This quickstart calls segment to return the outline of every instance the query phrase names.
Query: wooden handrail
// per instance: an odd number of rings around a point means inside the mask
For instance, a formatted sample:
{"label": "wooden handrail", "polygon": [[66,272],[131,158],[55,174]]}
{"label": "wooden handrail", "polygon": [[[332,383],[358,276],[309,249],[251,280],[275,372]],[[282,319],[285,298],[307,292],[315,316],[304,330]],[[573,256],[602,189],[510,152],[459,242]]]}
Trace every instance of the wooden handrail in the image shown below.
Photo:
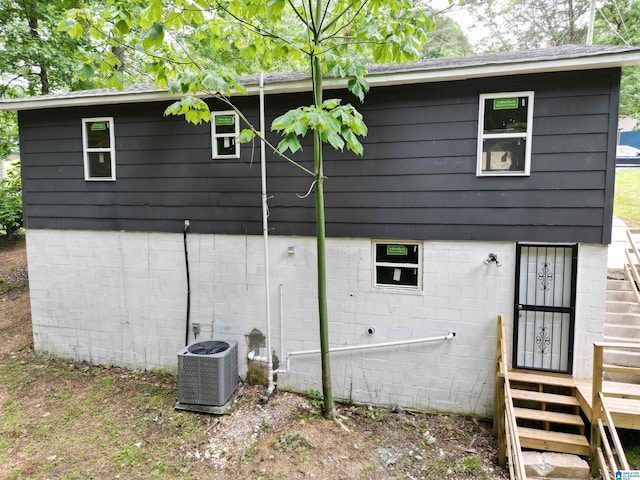
{"label": "wooden handrail", "polygon": [[[615,451],[618,456],[619,462],[622,468],[620,469],[629,470],[629,466],[625,456],[622,444],[617,433],[615,425],[609,409],[607,405],[605,397],[602,391],[600,394],[604,414],[608,424],[609,430]],[[614,471],[618,469],[614,461],[612,471]]]}
{"label": "wooden handrail", "polygon": [[[610,443],[606,440],[603,444],[606,456],[602,459],[605,461],[601,461],[601,464],[615,465],[615,458],[614,458]],[[602,437],[606,439],[606,432],[605,427],[601,419],[598,419],[597,424],[598,422],[598,428]],[[609,473],[609,470],[614,471],[614,469],[604,469],[605,472]]]}
{"label": "wooden handrail", "polygon": [[640,291],[638,287],[640,284],[640,274],[637,267],[640,263],[640,250],[636,244],[633,237],[634,234],[640,234],[640,229],[634,229],[628,228],[626,232],[630,247],[625,250],[625,254],[627,262],[624,266],[625,275],[636,297],[636,301],[640,306]]}
{"label": "wooden handrail", "polygon": [[[602,342],[595,342],[594,346],[593,361],[591,435],[591,466],[592,474],[596,475],[600,469],[605,480],[611,478],[615,471],[621,469],[628,470],[629,468],[623,448],[619,438],[607,400],[608,397],[640,398],[637,394],[631,393],[623,395],[604,392],[603,385],[603,373],[610,372],[640,375],[640,368],[630,367],[622,367],[614,365],[604,364],[603,358],[605,349],[612,350],[623,350],[640,351],[640,343]],[[613,449],[609,442],[609,435],[613,444]],[[616,463],[613,451],[619,459]],[[606,426],[602,420],[606,420]],[[603,452],[601,446],[605,447]]]}
{"label": "wooden handrail", "polygon": [[499,315],[496,348],[496,375],[494,409],[494,429],[498,439],[498,459],[501,466],[508,464],[511,480],[526,480],[526,476],[519,437],[517,423],[515,415],[508,376],[505,328],[503,315]]}
{"label": "wooden handrail", "polygon": [[[598,448],[597,451],[599,464],[606,464],[606,462],[601,448]],[[606,469],[602,471],[602,474],[603,480],[612,480],[608,470],[606,470]]]}
{"label": "wooden handrail", "polygon": [[505,403],[505,412],[506,424],[509,425],[508,432],[509,432],[511,448],[510,455],[516,479],[522,480],[526,480],[526,476],[519,437],[517,423],[513,406],[513,401],[508,380],[507,378],[506,380],[504,388],[506,400]]}
{"label": "wooden handrail", "polygon": [[601,347],[605,349],[628,350],[634,351],[636,350],[640,350],[640,343],[622,342],[594,342],[594,346]]}
{"label": "wooden handrail", "polygon": [[640,368],[636,367],[629,367],[614,365],[605,364],[603,367],[603,372],[618,373],[630,375],[640,375]]}

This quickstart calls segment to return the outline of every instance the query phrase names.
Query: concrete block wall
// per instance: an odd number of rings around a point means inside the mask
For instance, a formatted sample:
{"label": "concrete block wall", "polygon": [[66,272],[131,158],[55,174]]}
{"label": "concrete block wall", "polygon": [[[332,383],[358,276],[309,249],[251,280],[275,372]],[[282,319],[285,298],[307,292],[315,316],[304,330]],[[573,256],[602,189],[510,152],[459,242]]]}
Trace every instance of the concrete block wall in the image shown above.
{"label": "concrete block wall", "polygon": [[[423,286],[420,292],[372,287],[372,243],[370,239],[329,239],[327,246],[330,344],[335,347],[439,336],[451,331],[457,333],[453,340],[331,355],[334,396],[358,402],[412,407],[490,416],[492,408],[497,315],[504,314],[508,325],[512,325],[515,261],[515,244],[507,242],[423,242]],[[72,359],[142,368],[177,368],[176,354],[185,342],[186,278],[182,234],[28,230],[27,241],[35,347]],[[249,346],[262,356],[267,352],[259,337],[266,332],[264,258],[262,236],[193,235],[188,237],[191,290],[191,322],[201,323],[201,338],[230,339],[239,342],[240,374],[246,375]],[[273,236],[269,238],[272,348],[282,362],[288,352],[319,348],[316,284],[315,238]],[[598,276],[606,265],[606,246],[582,246],[579,257],[577,342],[588,341],[601,335],[604,312],[604,287],[598,296]],[[318,355],[291,358],[291,371],[278,377],[279,387],[295,390],[320,390],[320,364]],[[591,348],[576,347],[576,360],[587,362]],[[503,267],[482,264],[490,252],[497,254]]]}
{"label": "concrete block wall", "polygon": [[593,343],[602,341],[605,313],[607,271],[608,249],[606,245],[592,245],[580,244],[578,254],[578,263],[576,305],[576,315],[574,341],[574,366],[573,375],[578,378],[591,378],[593,366]]}

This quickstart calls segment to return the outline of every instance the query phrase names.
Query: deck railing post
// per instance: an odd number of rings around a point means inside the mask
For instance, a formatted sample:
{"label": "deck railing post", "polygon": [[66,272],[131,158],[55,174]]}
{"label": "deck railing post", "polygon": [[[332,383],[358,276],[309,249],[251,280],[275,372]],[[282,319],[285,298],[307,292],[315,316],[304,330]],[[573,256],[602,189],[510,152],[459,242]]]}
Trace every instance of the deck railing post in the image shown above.
{"label": "deck railing post", "polygon": [[598,428],[598,421],[602,416],[602,403],[600,395],[603,385],[603,346],[595,343],[593,352],[592,399],[591,432],[590,442],[591,454],[591,474],[597,476],[599,472],[598,449],[600,446],[600,432]]}
{"label": "deck railing post", "polygon": [[496,388],[499,393],[497,401],[497,415],[494,419],[494,426],[498,440],[498,463],[500,467],[505,467],[507,456],[507,444],[505,424],[505,417],[506,413],[505,404],[505,377],[499,372],[496,379]]}
{"label": "deck railing post", "polygon": [[496,370],[494,400],[494,416],[493,421],[494,431],[498,440],[498,464],[502,467],[506,464],[507,452],[507,444],[505,424],[505,382],[507,381],[505,376],[506,366],[502,363],[506,361],[504,357],[504,319],[502,315],[498,315],[498,323],[496,349]]}

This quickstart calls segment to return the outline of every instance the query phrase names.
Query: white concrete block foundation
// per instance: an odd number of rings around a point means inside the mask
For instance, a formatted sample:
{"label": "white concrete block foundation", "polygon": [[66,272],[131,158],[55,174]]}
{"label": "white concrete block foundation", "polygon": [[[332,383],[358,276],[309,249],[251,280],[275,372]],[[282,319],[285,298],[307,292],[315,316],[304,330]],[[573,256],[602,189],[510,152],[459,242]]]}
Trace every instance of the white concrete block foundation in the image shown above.
{"label": "white concrete block foundation", "polygon": [[[490,417],[492,409],[497,315],[503,313],[511,330],[513,319],[515,260],[514,242],[475,242],[423,241],[422,291],[416,292],[372,287],[372,242],[368,239],[329,239],[327,244],[330,345],[338,347],[444,335],[455,331],[456,338],[442,342],[333,354],[331,360],[334,396],[356,402],[456,412]],[[177,352],[184,346],[187,292],[182,234],[43,230],[28,230],[27,243],[35,349],[75,360],[148,369],[177,369]],[[266,332],[263,237],[189,234],[188,241],[191,284],[191,322],[201,323],[200,339],[211,338],[236,340],[240,348],[240,375],[246,375],[250,340],[260,356],[266,353],[258,338]],[[316,299],[316,259],[314,238],[273,236],[269,238],[271,283],[272,349],[281,360],[288,352],[320,348]],[[581,245],[579,256],[574,375],[587,378],[591,371],[592,342],[601,339],[604,314],[607,250],[603,245]],[[292,357],[290,373],[278,375],[279,387],[300,391],[320,389],[320,356]],[[497,254],[503,267],[482,264],[490,252]]]}

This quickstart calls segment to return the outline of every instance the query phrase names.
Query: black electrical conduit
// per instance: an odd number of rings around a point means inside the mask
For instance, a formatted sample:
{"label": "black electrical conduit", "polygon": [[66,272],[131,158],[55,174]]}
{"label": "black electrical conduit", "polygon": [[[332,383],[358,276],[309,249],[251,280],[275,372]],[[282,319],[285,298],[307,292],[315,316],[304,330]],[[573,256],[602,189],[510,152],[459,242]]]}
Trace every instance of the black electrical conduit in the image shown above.
{"label": "black electrical conduit", "polygon": [[186,272],[187,288],[187,303],[186,314],[185,337],[185,346],[188,346],[189,329],[190,321],[190,301],[191,297],[190,280],[190,273],[188,257],[187,237],[187,233],[189,226],[189,221],[185,219],[184,223],[183,236],[184,247],[185,263]]}

